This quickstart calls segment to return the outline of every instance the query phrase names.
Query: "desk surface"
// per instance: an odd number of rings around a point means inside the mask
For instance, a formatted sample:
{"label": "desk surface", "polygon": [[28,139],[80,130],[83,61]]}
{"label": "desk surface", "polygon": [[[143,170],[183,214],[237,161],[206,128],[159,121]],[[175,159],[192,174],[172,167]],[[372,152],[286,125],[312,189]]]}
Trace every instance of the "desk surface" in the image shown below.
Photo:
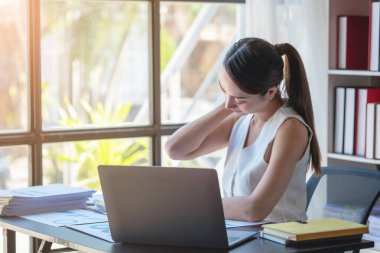
{"label": "desk surface", "polygon": [[[268,253],[283,252],[288,253],[292,252],[296,253],[305,252],[313,253],[322,252],[333,252],[369,248],[374,246],[373,242],[364,240],[353,242],[346,242],[328,243],[328,244],[297,247],[286,247],[283,245],[259,238],[256,238],[238,247],[228,250],[199,249],[195,248],[170,247],[162,246],[135,245],[116,243],[111,243],[86,234],[62,227],[55,227],[30,220],[25,219],[18,217],[2,217],[0,220],[0,227],[13,231],[20,232],[28,235],[37,238],[50,242],[57,243],[78,250],[85,252],[99,252],[120,253],[124,252],[133,253],[178,253],[176,252],[187,253],[203,252],[208,253],[224,253],[228,252],[237,253],[255,253],[253,252]],[[252,227],[247,229],[258,231],[260,227]]]}

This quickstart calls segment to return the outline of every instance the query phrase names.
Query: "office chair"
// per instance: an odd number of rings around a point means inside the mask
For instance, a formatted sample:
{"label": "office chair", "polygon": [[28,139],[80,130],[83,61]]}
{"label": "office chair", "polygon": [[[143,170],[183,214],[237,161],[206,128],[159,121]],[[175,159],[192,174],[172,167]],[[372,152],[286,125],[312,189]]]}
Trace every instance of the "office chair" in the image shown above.
{"label": "office chair", "polygon": [[312,175],[307,184],[307,213],[309,219],[325,217],[335,217],[352,221],[357,222],[362,224],[366,224],[370,213],[373,207],[380,195],[380,171],[361,168],[339,167],[323,167],[321,176]]}
{"label": "office chair", "polygon": [[[325,217],[333,217],[360,223],[366,224],[372,209],[380,195],[380,171],[361,168],[337,167],[323,167],[321,176],[312,175],[307,183],[307,206],[306,208],[308,219],[315,219]],[[356,249],[355,253],[360,252]]]}

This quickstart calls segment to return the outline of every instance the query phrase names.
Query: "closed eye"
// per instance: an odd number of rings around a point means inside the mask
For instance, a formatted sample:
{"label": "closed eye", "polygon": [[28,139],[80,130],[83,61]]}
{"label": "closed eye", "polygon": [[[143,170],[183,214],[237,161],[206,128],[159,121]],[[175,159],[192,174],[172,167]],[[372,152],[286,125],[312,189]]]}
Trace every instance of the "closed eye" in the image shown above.
{"label": "closed eye", "polygon": [[[246,97],[237,97],[229,95],[230,97],[234,99],[235,103],[240,104],[241,104],[247,101],[249,99]],[[220,88],[225,95],[228,95],[221,85],[220,82],[220,80],[218,83]]]}
{"label": "closed eye", "polygon": [[243,104],[243,103],[247,102],[247,98],[237,98],[235,97],[234,99],[237,104]]}

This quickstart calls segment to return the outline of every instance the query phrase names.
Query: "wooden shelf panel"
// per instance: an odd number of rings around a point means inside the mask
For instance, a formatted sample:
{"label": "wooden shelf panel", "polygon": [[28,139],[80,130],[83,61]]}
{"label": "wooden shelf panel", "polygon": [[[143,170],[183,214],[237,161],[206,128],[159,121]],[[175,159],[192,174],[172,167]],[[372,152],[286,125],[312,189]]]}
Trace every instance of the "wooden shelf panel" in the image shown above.
{"label": "wooden shelf panel", "polygon": [[369,164],[380,165],[380,159],[370,159],[358,156],[347,155],[341,154],[332,153],[328,153],[328,158],[336,159],[340,160],[356,162]]}
{"label": "wooden shelf panel", "polygon": [[334,69],[330,69],[329,71],[328,69],[328,74],[331,75],[337,75],[354,76],[370,76],[368,77],[375,76],[380,76],[380,72],[371,71],[359,70],[346,70]]}

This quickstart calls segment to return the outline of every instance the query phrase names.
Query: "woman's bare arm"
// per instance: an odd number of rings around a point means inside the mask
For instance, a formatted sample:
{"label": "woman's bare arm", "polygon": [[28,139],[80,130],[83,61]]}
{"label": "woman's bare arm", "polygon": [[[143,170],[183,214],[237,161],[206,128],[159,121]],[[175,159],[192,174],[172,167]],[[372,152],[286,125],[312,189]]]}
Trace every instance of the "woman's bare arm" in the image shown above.
{"label": "woman's bare arm", "polygon": [[229,136],[234,123],[237,118],[237,115],[229,110],[225,109],[223,105],[222,105],[198,119],[185,125],[176,131],[168,140],[165,147],[170,158],[177,160],[184,160],[193,159],[199,156],[210,153],[221,148],[225,147],[228,143]]}

